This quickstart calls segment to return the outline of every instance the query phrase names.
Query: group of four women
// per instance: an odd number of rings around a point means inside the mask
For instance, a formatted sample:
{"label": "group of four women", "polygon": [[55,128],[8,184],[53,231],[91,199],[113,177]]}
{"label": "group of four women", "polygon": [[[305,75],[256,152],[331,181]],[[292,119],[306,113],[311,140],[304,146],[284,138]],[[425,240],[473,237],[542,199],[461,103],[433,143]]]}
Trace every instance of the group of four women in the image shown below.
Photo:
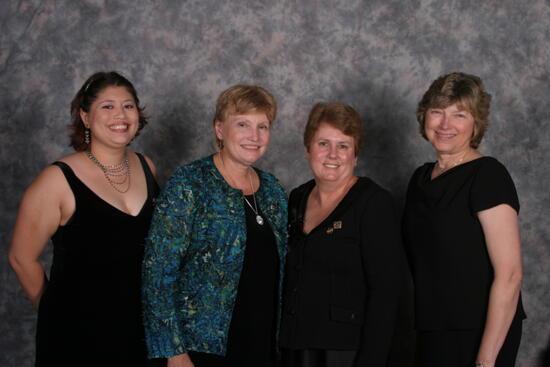
{"label": "group of four women", "polygon": [[[77,151],[45,168],[25,192],[10,247],[9,259],[25,292],[38,309],[36,366],[94,365],[196,367],[210,366],[299,367],[404,366],[407,362],[392,355],[400,352],[398,315],[411,273],[414,281],[416,343],[415,366],[513,366],[520,341],[523,312],[520,295],[522,269],[517,217],[520,206],[512,179],[501,163],[476,151],[487,127],[490,99],[478,77],[461,73],[447,74],[434,81],[418,105],[417,114],[421,135],[433,145],[438,159],[417,168],[410,181],[401,229],[389,193],[369,178],[354,174],[362,142],[362,120],[352,107],[339,103],[319,103],[312,108],[304,132],[305,155],[314,178],[291,191],[289,201],[277,178],[252,166],[267,150],[278,106],[270,93],[259,86],[238,85],[225,90],[218,98],[213,124],[218,152],[178,168],[159,195],[154,166],[150,159],[126,148],[148,122],[132,83],[115,72],[92,74],[71,102],[71,146]],[[54,247],[53,265],[48,279],[39,259],[50,237]]]}

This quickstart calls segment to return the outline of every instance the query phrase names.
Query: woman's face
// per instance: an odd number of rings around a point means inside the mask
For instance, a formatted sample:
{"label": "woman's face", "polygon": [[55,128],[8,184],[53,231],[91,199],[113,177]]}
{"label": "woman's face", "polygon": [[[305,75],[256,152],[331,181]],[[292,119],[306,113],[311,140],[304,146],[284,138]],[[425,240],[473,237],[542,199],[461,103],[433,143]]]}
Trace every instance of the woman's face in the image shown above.
{"label": "woman's face", "polygon": [[460,108],[456,103],[446,108],[431,108],[427,110],[425,117],[425,132],[426,136],[437,152],[441,154],[454,154],[462,152],[470,148],[470,142],[474,133],[474,118],[471,113]]}
{"label": "woman's face", "polygon": [[260,158],[265,152],[269,143],[270,133],[270,122],[265,113],[250,113],[241,115],[230,115],[223,121],[216,121],[215,126],[215,132],[217,137],[223,142],[223,150],[224,158],[228,158],[239,164],[250,166]]}
{"label": "woman's face", "polygon": [[354,138],[345,134],[340,130],[326,123],[321,123],[318,129],[315,133],[306,152],[306,156],[316,181],[327,182],[339,182],[346,183],[353,175],[354,168],[357,161],[354,142]]}
{"label": "woman's face", "polygon": [[91,132],[91,140],[92,146],[103,145],[118,148],[127,146],[135,136],[139,126],[139,113],[135,102],[132,96],[125,87],[115,86],[109,86],[100,91],[91,106],[88,112],[80,111],[81,118],[85,125]]}

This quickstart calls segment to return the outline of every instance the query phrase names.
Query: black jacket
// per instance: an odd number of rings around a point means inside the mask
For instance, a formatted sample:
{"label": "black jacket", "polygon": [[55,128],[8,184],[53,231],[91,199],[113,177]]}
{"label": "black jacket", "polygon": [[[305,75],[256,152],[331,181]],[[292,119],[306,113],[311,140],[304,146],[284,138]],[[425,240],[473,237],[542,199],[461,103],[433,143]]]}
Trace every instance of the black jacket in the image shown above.
{"label": "black jacket", "polygon": [[303,234],[303,220],[308,196],[315,185],[313,180],[291,191],[289,202],[289,240],[280,342],[282,347],[292,349],[307,349],[358,350],[355,366],[387,366],[399,301],[406,280],[407,268],[392,198],[388,192],[368,178],[360,178],[330,215],[307,235]]}

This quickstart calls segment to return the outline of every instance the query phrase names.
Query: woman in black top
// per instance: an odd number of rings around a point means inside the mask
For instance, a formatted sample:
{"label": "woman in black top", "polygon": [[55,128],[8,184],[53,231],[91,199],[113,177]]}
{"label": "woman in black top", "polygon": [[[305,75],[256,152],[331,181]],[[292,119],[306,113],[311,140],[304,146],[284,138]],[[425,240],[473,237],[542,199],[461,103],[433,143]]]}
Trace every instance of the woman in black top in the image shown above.
{"label": "woman in black top", "polygon": [[[10,262],[18,277],[23,289],[38,311],[36,366],[145,366],[164,361],[148,362],[141,316],[141,264],[143,257],[144,242],[150,223],[155,199],[159,189],[154,177],[155,167],[148,158],[129,150],[128,146],[147,123],[135,89],[131,82],[116,72],[99,72],[89,77],[77,93],[71,104],[72,124],[71,145],[76,151],[45,168],[26,191],[22,201],[10,248]],[[40,256],[51,237],[53,244],[53,262],[48,280],[45,275]]]}
{"label": "woman in black top", "polygon": [[422,136],[433,145],[437,156],[437,162],[424,164],[415,171],[409,185],[403,223],[404,236],[415,283],[416,327],[418,331],[416,359],[417,366],[468,366],[501,367],[514,365],[521,334],[521,321],[524,317],[520,295],[522,272],[518,219],[519,204],[513,181],[504,166],[494,158],[484,157],[476,150],[487,127],[490,99],[478,77],[461,73],[453,73],[441,77],[434,81],[419,103],[417,114]]}
{"label": "woman in black top", "polygon": [[289,208],[289,250],[287,261],[280,343],[282,347],[285,367],[308,367],[387,366],[405,265],[405,258],[401,245],[392,200],[388,192],[368,178],[355,176],[354,171],[361,142],[362,125],[360,117],[352,107],[336,103],[319,103],[311,111],[304,135],[306,154],[314,179],[293,190],[290,195]]}

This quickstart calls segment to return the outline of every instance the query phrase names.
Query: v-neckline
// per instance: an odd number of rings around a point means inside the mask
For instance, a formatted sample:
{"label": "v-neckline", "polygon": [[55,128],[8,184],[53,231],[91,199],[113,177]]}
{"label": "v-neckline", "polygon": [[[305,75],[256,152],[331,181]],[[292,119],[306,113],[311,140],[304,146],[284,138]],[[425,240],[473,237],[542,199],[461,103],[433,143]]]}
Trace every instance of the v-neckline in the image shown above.
{"label": "v-neckline", "polygon": [[[96,193],[85,183],[78,177],[74,171],[69,165],[65,163],[71,171],[73,175],[83,187],[99,200],[115,211],[129,217],[134,218],[138,218],[142,213],[149,199],[149,189],[147,177],[145,177],[146,187],[146,195],[145,199],[140,208],[140,209],[136,215],[131,214],[126,212],[112,204],[100,196]],[[145,169],[142,168],[145,175]]]}
{"label": "v-neckline", "polygon": [[437,177],[432,178],[431,176],[437,162],[431,162],[430,164],[430,168],[427,173],[428,175],[428,182],[434,182],[440,178],[440,177],[444,177],[448,176],[448,174],[455,172],[461,167],[469,166],[470,163],[475,162],[481,159],[486,158],[486,156],[481,156],[476,158],[458,165],[451,168],[438,175]]}
{"label": "v-neckline", "polygon": [[[316,226],[311,229],[308,233],[305,232],[303,224],[304,220],[302,220],[300,232],[303,236],[309,236],[315,232],[320,228],[326,223],[331,221],[329,220],[337,214],[347,206],[349,202],[355,195],[356,190],[364,183],[366,179],[362,177],[358,177],[356,181],[349,189],[332,211]],[[305,219],[305,213],[307,206],[307,201],[309,197],[315,186],[314,179],[313,184],[303,196],[300,203],[300,212],[301,216]]]}

